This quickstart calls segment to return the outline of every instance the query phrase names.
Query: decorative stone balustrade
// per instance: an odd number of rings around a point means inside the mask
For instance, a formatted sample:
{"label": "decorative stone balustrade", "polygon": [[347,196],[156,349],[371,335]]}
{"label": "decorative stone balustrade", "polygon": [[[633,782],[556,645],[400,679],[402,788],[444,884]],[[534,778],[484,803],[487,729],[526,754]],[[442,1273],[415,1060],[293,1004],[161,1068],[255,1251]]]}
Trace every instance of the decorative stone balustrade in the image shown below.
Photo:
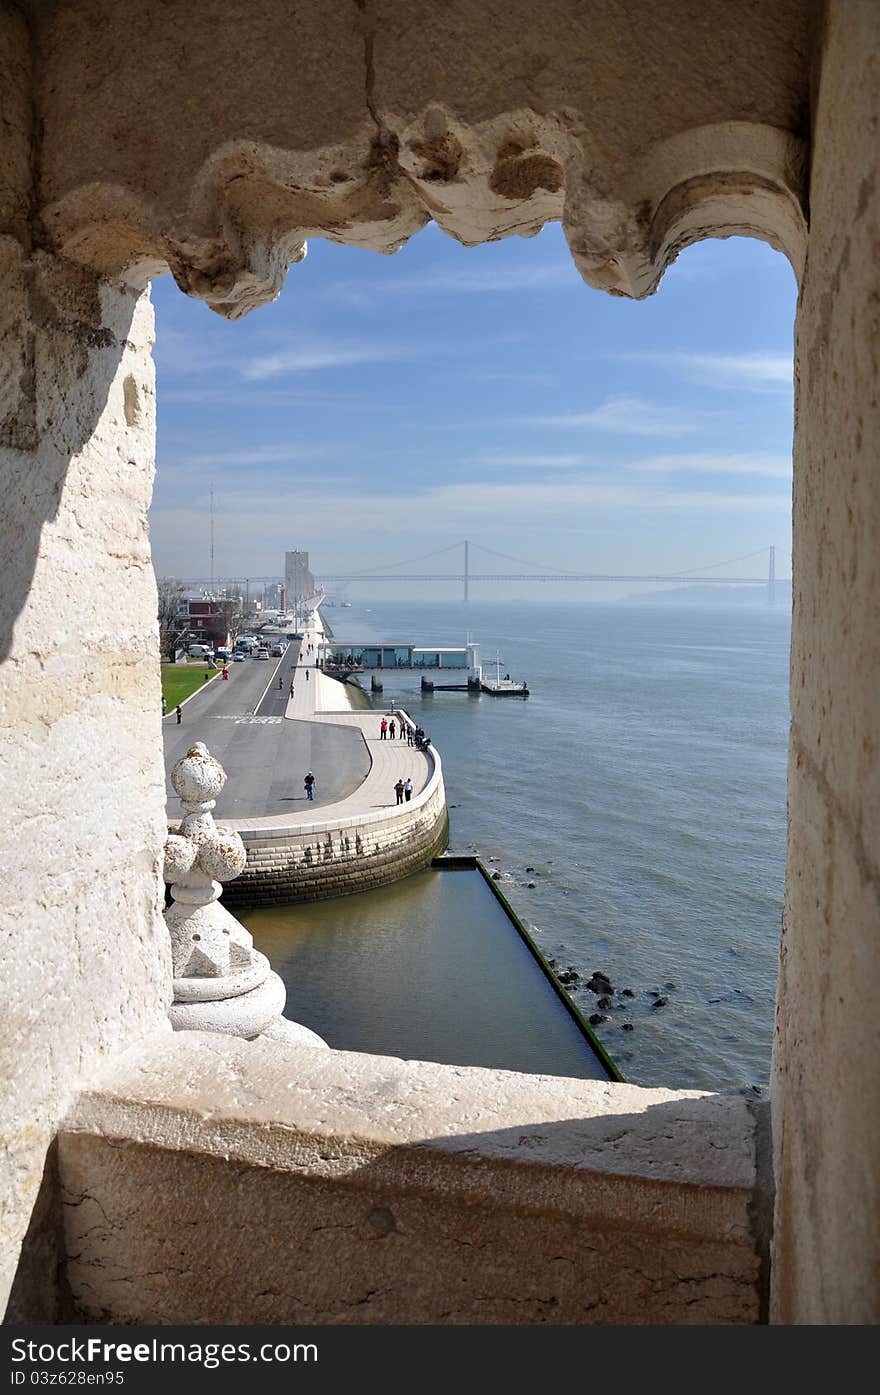
{"label": "decorative stone balustrade", "polygon": [[232,880],[243,871],[247,855],[239,834],[216,826],[211,812],[227,778],[225,771],[203,743],[196,743],[174,767],[170,780],[186,813],[177,832],[169,835],[165,847],[165,881],[171,883],[172,904],[164,913],[171,939],[174,997],[169,1013],[174,1029],[222,1032],[250,1039],[263,1035],[294,1043],[326,1045],[316,1033],[282,1017],[286,994],[282,980],[271,969],[267,958],[254,948],[251,934],[219,902],[223,880]]}

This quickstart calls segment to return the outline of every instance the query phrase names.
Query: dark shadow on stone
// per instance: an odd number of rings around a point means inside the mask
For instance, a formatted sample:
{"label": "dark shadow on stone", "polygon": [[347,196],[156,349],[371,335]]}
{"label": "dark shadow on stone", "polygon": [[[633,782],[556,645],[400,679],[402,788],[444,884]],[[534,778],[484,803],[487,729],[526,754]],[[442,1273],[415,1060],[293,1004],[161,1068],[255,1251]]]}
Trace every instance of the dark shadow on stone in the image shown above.
{"label": "dark shadow on stone", "polygon": [[[100,1210],[81,1254],[71,1260],[73,1283],[97,1301],[81,1318],[96,1323],[224,1324],[289,1325],[424,1323],[581,1325],[629,1323],[711,1325],[766,1323],[767,1227],[728,1229],[724,1176],[729,1135],[719,1114],[731,1103],[722,1096],[659,1102],[640,1113],[560,1118],[411,1141],[332,1175],[316,1173],[295,1154],[302,1141],[287,1121],[275,1128],[263,1110],[257,1123],[239,1125],[268,1142],[266,1155],[228,1158],[191,1142],[179,1150],[133,1138],[125,1142],[76,1133],[62,1139],[62,1174],[75,1196],[86,1188]],[[200,1286],[176,1277],[209,1270],[218,1251],[218,1209],[228,1236],[242,1234],[267,1205],[278,1226],[251,1279],[237,1267]],[[772,1203],[760,1174],[751,1191],[751,1214],[766,1217]],[[422,1277],[414,1298],[405,1280],[409,1265]],[[718,1181],[704,1160],[718,1147]],[[130,1264],[138,1283],[115,1282]],[[179,1226],[180,1195],[186,1195],[186,1227]],[[401,1245],[409,1247],[405,1257],[381,1246]],[[667,1215],[662,1200],[667,1187],[672,1204]],[[738,1171],[747,1193],[748,1167]]]}
{"label": "dark shadow on stone", "polygon": [[64,1252],[63,1221],[58,1174],[57,1142],[53,1142],[47,1153],[42,1179],[27,1231],[23,1239],[19,1260],[4,1319],[4,1324],[56,1324],[73,1320],[73,1308],[63,1272]]}
{"label": "dark shadow on stone", "polygon": [[[0,571],[5,579],[0,598],[0,661],[11,653],[12,631],[30,595],[44,525],[56,519],[70,462],[90,441],[107,401],[109,390],[118,370],[138,293],[132,290],[126,319],[119,298],[115,333],[102,322],[99,277],[89,271],[55,259],[37,257],[35,265],[23,265],[22,273],[29,319],[14,329],[15,342],[4,344],[3,372],[19,379],[18,401],[12,416],[0,425],[0,498],[15,511],[6,513],[0,536]],[[77,414],[65,414],[65,404],[88,374],[88,391],[79,395]],[[75,419],[76,433],[65,435]]]}

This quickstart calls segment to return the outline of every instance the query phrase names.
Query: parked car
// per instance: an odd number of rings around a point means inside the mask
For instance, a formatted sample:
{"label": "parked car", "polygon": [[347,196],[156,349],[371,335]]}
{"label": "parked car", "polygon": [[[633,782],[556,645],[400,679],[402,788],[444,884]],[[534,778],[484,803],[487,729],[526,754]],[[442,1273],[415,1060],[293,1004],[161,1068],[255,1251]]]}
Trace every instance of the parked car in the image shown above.
{"label": "parked car", "polygon": [[235,651],[232,656],[233,662],[244,662],[246,658],[246,654],[241,651]]}
{"label": "parked car", "polygon": [[214,652],[211,646],[199,643],[191,643],[188,648],[188,653],[190,657],[194,657],[208,659],[214,659]]}
{"label": "parked car", "polygon": [[268,649],[264,647],[260,647],[255,651],[254,658],[260,660],[264,660],[268,661],[270,657]]}

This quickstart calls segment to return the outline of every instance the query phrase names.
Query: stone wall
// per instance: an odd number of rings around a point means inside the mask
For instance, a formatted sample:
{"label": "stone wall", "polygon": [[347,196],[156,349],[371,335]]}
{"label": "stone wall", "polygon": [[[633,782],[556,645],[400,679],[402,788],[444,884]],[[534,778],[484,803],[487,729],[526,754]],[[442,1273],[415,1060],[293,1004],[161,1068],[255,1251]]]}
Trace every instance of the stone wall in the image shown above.
{"label": "stone wall", "polygon": [[767,1197],[761,1186],[766,1107],[712,1095],[409,1061],[189,1032],[127,1056],[83,1096],[68,1120],[59,1147],[70,1290],[79,1316],[105,1322],[276,1324],[387,1324],[755,1323],[762,1313]]}
{"label": "stone wall", "polygon": [[[150,354],[153,320],[148,293],[108,284],[93,273],[0,236],[0,317],[9,314],[0,342],[5,443],[0,447],[0,525],[3,585],[0,589],[0,803],[4,826],[0,913],[2,987],[0,991],[0,1110],[2,1218],[0,1225],[0,1309],[7,1298],[41,1185],[52,1192],[50,1144],[78,1085],[109,1055],[162,1022],[172,992],[168,938],[160,913],[160,855],[164,837],[164,774],[162,765],[156,588],[150,564],[146,520],[153,480],[154,382]],[[9,1315],[51,1318],[55,1299],[51,1209],[39,1204]]]}
{"label": "stone wall", "polygon": [[797,327],[794,481],[794,601],[791,678],[792,723],[789,776],[789,854],[778,994],[772,1093],[777,1191],[772,1317],[779,1322],[867,1323],[880,1321],[880,1082],[880,672],[880,117],[880,8],[875,0],[835,0],[828,9],[816,113],[811,185],[811,234]]}
{"label": "stone wall", "polygon": [[238,828],[247,849],[247,866],[242,875],[224,887],[225,904],[254,906],[333,898],[387,884],[425,866],[446,846],[448,827],[445,791],[438,761],[428,786],[408,804],[327,823],[316,821],[308,825],[286,826],[283,818],[267,821],[263,829],[252,830],[228,820],[225,825]]}
{"label": "stone wall", "polygon": [[591,285],[621,294],[648,295],[681,247],[708,234],[742,232],[767,237],[802,267],[806,241],[804,210],[812,0],[733,3],[729,0],[541,0],[368,0],[332,5],[317,0],[208,0],[182,7],[152,0],[120,7],[118,0],[57,0],[42,40],[41,203],[53,247],[111,276],[147,260],[170,269],[181,288],[232,319],[275,297],[310,235],[391,253],[431,219],[467,246],[513,234],[534,235],[547,219],[561,219],[576,266]]}

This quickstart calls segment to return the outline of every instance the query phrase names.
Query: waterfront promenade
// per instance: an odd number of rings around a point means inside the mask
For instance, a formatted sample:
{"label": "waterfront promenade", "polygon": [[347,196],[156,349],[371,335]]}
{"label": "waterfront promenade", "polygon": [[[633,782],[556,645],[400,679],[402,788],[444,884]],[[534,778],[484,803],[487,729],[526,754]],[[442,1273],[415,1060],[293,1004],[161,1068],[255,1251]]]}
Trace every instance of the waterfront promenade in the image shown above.
{"label": "waterfront promenade", "polygon": [[[398,779],[413,781],[413,799],[425,789],[434,767],[434,760],[398,736],[396,740],[381,740],[380,725],[383,716],[392,717],[394,712],[356,709],[352,706],[348,685],[323,673],[314,665],[318,647],[325,638],[318,611],[311,615],[299,647],[295,669],[290,672],[294,683],[294,695],[286,700],[286,717],[302,722],[319,724],[324,730],[337,733],[340,738],[358,732],[369,754],[370,767],[365,778],[352,790],[332,802],[323,802],[321,818],[323,823],[336,816],[345,817],[396,805],[394,786]],[[316,781],[316,797],[321,794],[321,773],[312,766]]]}
{"label": "waterfront promenade", "polygon": [[[358,732],[326,727],[313,721],[286,721],[291,665],[296,663],[299,644],[292,642],[281,659],[267,663],[253,660],[230,664],[228,681],[218,675],[183,705],[180,726],[173,710],[163,720],[168,818],[180,818],[180,807],[169,781],[171,769],[195,741],[203,741],[227,771],[228,782],[216,800],[215,818],[234,818],[256,815],[286,815],[298,810],[312,814],[318,805],[335,803],[354,792],[370,772],[370,757]],[[302,780],[309,769],[323,774],[314,804],[307,804]]]}
{"label": "waterfront promenade", "polygon": [[[300,640],[288,644],[284,656],[263,680],[253,676],[259,665],[249,659],[249,677],[241,682],[236,697],[226,692],[235,680],[216,679],[184,709],[184,721],[178,728],[172,716],[165,720],[166,775],[194,741],[203,740],[228,771],[229,781],[217,801],[215,817],[241,834],[249,855],[245,872],[225,889],[226,901],[251,903],[331,897],[387,882],[425,865],[445,845],[447,816],[440,760],[435,751],[423,752],[401,740],[380,739],[381,712],[353,709],[347,685],[322,673],[314,661],[323,635],[319,613],[314,611]],[[399,779],[412,781],[412,799],[398,806],[394,786]],[[315,776],[315,801],[307,800],[302,782],[308,770]],[[179,806],[169,787],[169,819],[179,819]]]}

